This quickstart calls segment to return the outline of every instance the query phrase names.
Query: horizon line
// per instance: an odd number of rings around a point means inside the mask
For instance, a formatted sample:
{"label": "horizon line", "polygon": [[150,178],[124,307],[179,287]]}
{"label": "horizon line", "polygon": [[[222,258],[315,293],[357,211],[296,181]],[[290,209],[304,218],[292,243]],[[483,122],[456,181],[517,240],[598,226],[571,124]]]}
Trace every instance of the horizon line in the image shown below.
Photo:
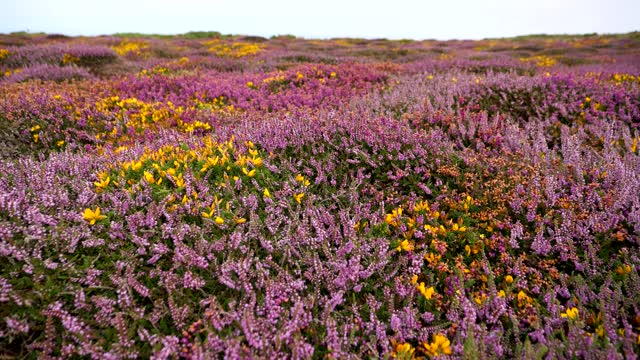
{"label": "horizon line", "polygon": [[293,34],[274,34],[269,36],[250,34],[236,34],[230,33],[226,34],[213,30],[197,30],[180,33],[164,33],[122,32],[108,33],[92,35],[80,34],[72,34],[61,32],[32,31],[27,29],[25,30],[6,32],[0,32],[0,35],[61,35],[71,37],[103,37],[107,36],[124,37],[175,37],[186,36],[190,34],[211,34],[211,37],[257,37],[265,39],[272,39],[280,37],[292,37],[296,39],[307,40],[324,40],[347,39],[376,40],[399,41],[476,41],[487,40],[528,38],[545,37],[566,37],[615,36],[634,35],[632,34],[640,33],[640,29],[626,32],[622,32],[600,33],[596,32],[586,33],[533,33],[499,37],[487,37],[475,39],[469,38],[449,38],[445,39],[429,38],[424,38],[420,39],[407,37],[397,38],[375,37],[343,36],[333,36],[329,37],[317,36],[300,36]]}

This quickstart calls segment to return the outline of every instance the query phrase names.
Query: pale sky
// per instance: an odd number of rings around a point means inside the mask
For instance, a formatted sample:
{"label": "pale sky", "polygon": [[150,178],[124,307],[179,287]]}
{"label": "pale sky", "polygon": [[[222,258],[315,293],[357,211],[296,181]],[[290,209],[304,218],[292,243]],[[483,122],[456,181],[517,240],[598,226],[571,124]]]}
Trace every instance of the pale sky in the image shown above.
{"label": "pale sky", "polygon": [[401,39],[475,39],[544,33],[551,34],[604,33],[616,33],[640,30],[640,0],[536,0],[532,1],[516,0],[385,0],[352,1],[344,0],[306,1],[298,0],[237,0],[231,1],[203,0],[0,0],[0,33],[19,31],[58,33],[70,35],[95,35],[129,32],[172,34],[194,31],[218,31],[224,34],[237,34],[266,36],[288,34],[309,38],[351,37]]}

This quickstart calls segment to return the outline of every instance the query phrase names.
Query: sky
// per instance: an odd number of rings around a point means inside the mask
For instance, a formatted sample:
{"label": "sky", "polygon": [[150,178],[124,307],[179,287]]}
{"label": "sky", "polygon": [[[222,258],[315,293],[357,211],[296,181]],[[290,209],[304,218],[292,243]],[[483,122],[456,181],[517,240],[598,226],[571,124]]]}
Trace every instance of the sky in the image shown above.
{"label": "sky", "polygon": [[546,33],[551,34],[620,33],[640,30],[640,0],[534,0],[385,0],[352,1],[346,0],[304,1],[298,0],[120,0],[0,0],[0,33],[19,31],[54,33],[70,35],[98,35],[128,32],[174,34],[196,31],[218,31],[224,34],[256,35],[265,37],[288,34],[308,38],[356,37],[362,38],[415,39],[476,39]]}

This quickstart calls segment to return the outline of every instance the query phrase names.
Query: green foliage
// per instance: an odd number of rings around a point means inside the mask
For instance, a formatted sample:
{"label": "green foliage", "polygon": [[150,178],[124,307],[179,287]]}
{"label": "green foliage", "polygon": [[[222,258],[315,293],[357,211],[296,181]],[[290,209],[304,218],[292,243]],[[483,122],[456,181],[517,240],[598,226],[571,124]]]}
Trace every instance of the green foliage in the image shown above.
{"label": "green foliage", "polygon": [[220,38],[223,36],[220,32],[216,31],[194,31],[179,35],[187,39],[203,39],[216,38]]}

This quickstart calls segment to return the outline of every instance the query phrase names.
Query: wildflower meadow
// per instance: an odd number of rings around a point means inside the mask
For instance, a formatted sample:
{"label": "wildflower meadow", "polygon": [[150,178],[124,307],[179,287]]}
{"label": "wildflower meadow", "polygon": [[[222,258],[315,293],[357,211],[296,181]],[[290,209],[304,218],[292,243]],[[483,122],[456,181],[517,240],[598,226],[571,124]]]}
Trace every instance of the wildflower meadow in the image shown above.
{"label": "wildflower meadow", "polygon": [[268,38],[195,32],[173,36],[126,34],[92,37],[20,33],[0,35],[0,358],[175,359],[429,359],[634,359],[640,350],[640,35],[531,36],[473,41],[354,39],[315,40],[284,36]]}

